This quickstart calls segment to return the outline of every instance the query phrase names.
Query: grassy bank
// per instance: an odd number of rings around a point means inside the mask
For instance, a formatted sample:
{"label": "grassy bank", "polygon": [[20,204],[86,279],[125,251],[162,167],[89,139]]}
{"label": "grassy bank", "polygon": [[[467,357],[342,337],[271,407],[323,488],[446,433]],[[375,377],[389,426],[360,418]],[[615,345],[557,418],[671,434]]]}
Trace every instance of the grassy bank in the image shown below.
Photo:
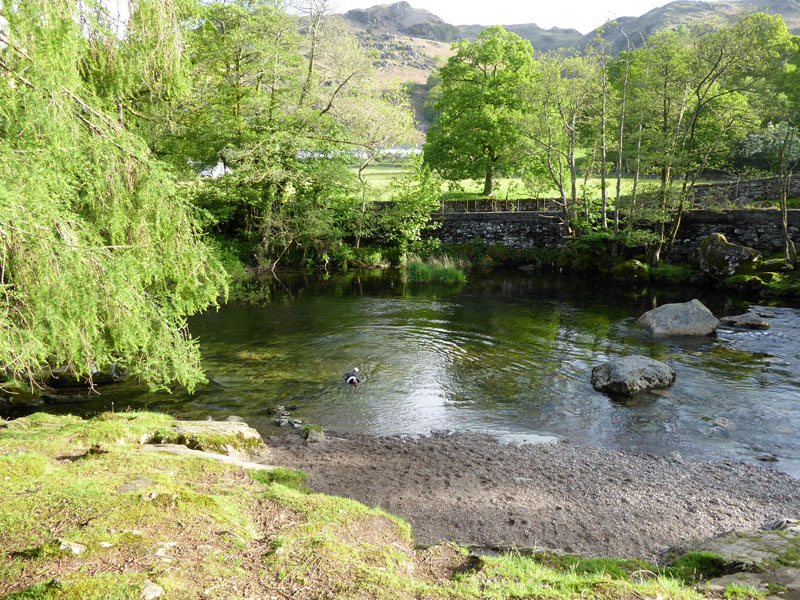
{"label": "grassy bank", "polygon": [[624,598],[697,599],[703,596],[677,579],[641,573],[655,568],[633,561],[591,561],[572,558],[528,558],[518,555],[478,558],[451,544],[416,551],[409,524],[393,516],[346,499],[306,493],[299,473],[280,470],[252,472],[200,458],[144,452],[141,444],[168,429],[172,421],[168,416],[148,413],[105,414],[87,421],[74,417],[39,414],[0,424],[0,492],[4,501],[0,521],[0,595],[4,599],[138,599],[147,581],[164,588],[163,598],[432,598]]}
{"label": "grassy bank", "polygon": [[406,276],[408,281],[414,283],[425,283],[432,282],[448,284],[461,283],[465,283],[467,278],[463,266],[460,261],[455,260],[447,256],[438,257],[434,256],[424,259],[417,256],[412,256],[408,260],[405,266]]}

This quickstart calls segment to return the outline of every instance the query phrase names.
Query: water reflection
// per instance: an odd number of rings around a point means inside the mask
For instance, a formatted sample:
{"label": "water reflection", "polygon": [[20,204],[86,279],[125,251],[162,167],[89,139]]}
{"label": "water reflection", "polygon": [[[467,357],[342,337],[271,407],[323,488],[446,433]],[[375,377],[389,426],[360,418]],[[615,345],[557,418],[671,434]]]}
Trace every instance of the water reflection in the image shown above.
{"label": "water reflection", "polygon": [[[191,397],[180,391],[168,396],[151,394],[132,386],[107,389],[91,403],[63,408],[88,413],[114,406],[158,409],[189,418],[238,414],[265,433],[275,433],[270,412],[278,404],[293,408],[293,416],[331,429],[386,434],[423,434],[442,429],[486,431],[517,441],[532,435],[555,435],[581,443],[662,455],[677,449],[687,459],[737,460],[754,461],[779,459],[769,465],[800,477],[800,330],[798,309],[759,307],[773,325],[768,332],[744,332],[721,328],[718,337],[691,341],[653,339],[636,325],[636,318],[655,304],[698,297],[718,314],[740,313],[749,306],[735,299],[713,296],[694,290],[618,292],[612,286],[568,278],[507,274],[473,278],[466,286],[447,287],[407,285],[394,273],[361,271],[322,278],[306,274],[284,275],[270,287],[272,303],[260,308],[229,306],[193,319],[190,327],[200,343],[210,382]],[[591,388],[590,368],[609,358],[634,352],[671,364],[678,377],[673,388],[620,403]],[[357,390],[343,383],[342,374],[357,365],[365,376]]]}

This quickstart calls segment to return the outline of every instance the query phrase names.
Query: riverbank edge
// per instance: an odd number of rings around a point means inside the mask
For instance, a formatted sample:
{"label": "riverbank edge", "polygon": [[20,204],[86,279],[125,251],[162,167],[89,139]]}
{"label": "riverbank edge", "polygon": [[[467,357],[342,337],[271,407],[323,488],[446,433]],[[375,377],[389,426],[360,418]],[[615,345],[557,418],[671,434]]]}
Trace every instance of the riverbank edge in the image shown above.
{"label": "riverbank edge", "polygon": [[[800,299],[800,269],[795,269],[779,256],[765,257],[756,264],[747,264],[725,279],[716,279],[701,271],[696,263],[664,263],[652,267],[641,248],[623,248],[601,237],[580,241],[561,248],[551,249],[516,250],[500,244],[488,245],[478,238],[469,244],[445,244],[421,256],[430,261],[444,260],[456,263],[468,281],[470,273],[498,270],[518,270],[522,272],[589,277],[604,283],[626,289],[656,288],[663,291],[688,287],[715,292],[733,293],[756,303],[763,302],[774,304],[784,302],[797,303]],[[282,272],[297,272],[297,267],[286,267],[272,271],[239,266],[231,271],[232,282],[229,302],[244,304],[263,304],[270,300],[263,287],[263,278]],[[386,263],[377,252],[378,260],[372,263],[364,262],[345,268],[327,266],[305,269],[311,272],[337,272],[380,269],[405,269],[407,265]],[[462,276],[446,283],[464,283]],[[419,283],[412,277],[408,277],[409,283]]]}
{"label": "riverbank edge", "polygon": [[[410,525],[392,515],[343,498],[307,493],[300,472],[277,468],[251,471],[202,458],[143,451],[149,440],[163,439],[175,420],[163,414],[131,412],[101,415],[90,420],[39,413],[12,421],[0,421],[0,494],[5,499],[0,532],[0,598],[178,598],[320,597],[399,598],[504,598],[510,596],[612,598],[647,597],[694,599],[722,594],[693,585],[702,573],[694,556],[678,569],[662,570],[641,561],[597,559],[545,553],[527,557],[518,552],[492,557],[474,555],[464,548],[447,543],[423,550],[415,548]],[[235,436],[225,441],[215,435],[214,446],[241,448]]]}

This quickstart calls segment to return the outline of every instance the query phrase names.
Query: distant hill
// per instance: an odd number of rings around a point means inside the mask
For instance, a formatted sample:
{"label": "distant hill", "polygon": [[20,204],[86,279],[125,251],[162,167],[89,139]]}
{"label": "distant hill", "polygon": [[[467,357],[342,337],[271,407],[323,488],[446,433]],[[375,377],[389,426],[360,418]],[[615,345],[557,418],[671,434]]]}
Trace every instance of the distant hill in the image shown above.
{"label": "distant hill", "polygon": [[[677,0],[639,16],[620,17],[616,22],[605,27],[604,36],[617,51],[625,49],[625,41],[620,28],[634,41],[638,41],[660,30],[711,22],[725,23],[755,12],[782,15],[792,34],[800,34],[800,0],[733,0],[710,2],[695,0]],[[352,10],[343,15],[353,26],[373,34],[387,33],[443,42],[450,42],[462,39],[475,40],[480,32],[488,25],[452,25],[427,10],[413,8],[406,0],[392,4],[377,5],[367,9]],[[554,28],[544,29],[534,24],[512,24],[503,27],[530,41],[536,51],[546,51],[560,48],[583,47],[594,39],[598,30],[583,35],[575,29]]]}
{"label": "distant hill", "polygon": [[[427,10],[414,8],[406,0],[392,4],[381,4],[368,8],[348,11],[343,16],[363,45],[371,49],[379,80],[411,82],[412,99],[417,117],[423,130],[427,125],[421,108],[428,91],[424,85],[430,74],[453,54],[449,43],[463,39],[475,40],[486,25],[452,25]],[[677,0],[639,16],[621,17],[603,27],[603,37],[611,43],[612,51],[617,52],[624,50],[626,46],[623,30],[635,45],[641,45],[642,41],[657,31],[702,23],[726,23],[756,12],[782,15],[791,33],[800,35],[800,0],[732,0],[712,2],[693,0]],[[583,35],[577,30],[558,28],[544,29],[534,24],[514,24],[503,27],[530,41],[535,51],[544,52],[561,48],[581,48],[591,43],[599,30]]]}
{"label": "distant hill", "polygon": [[[520,24],[518,25],[503,25],[504,29],[530,41],[535,50],[544,52],[561,48],[568,48],[578,46],[584,35],[574,29],[564,29],[558,28],[544,29],[535,24]],[[461,34],[461,39],[467,39],[471,41],[477,40],[478,36],[487,26],[481,25],[462,25],[458,27]]]}
{"label": "distant hill", "polygon": [[401,1],[393,4],[385,4],[377,5],[367,9],[357,9],[349,11],[344,15],[351,23],[359,25],[370,33],[387,33],[421,38],[435,41],[450,42],[461,39],[459,29],[426,10],[413,8],[407,1]]}
{"label": "distant hill", "polygon": [[[749,14],[761,12],[773,15],[777,14],[783,17],[790,31],[795,35],[800,34],[800,0],[733,0],[718,2],[706,2],[694,0],[678,0],[652,10],[638,17],[622,17],[612,24],[608,24],[603,32],[603,37],[610,42],[615,51],[625,50],[626,43],[620,29],[624,30],[634,44],[640,45],[642,40],[656,32],[684,26],[690,27],[702,23],[729,23]],[[597,34],[598,29],[584,36],[577,45],[581,47],[591,42]]]}

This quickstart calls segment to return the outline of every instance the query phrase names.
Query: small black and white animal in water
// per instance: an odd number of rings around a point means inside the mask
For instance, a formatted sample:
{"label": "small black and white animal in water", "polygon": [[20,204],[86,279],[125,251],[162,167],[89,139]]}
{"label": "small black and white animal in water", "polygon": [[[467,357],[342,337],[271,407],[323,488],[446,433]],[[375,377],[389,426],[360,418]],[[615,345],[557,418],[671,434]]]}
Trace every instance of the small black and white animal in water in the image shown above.
{"label": "small black and white animal in water", "polygon": [[347,384],[353,385],[355,388],[360,382],[358,375],[359,369],[354,367],[351,371],[344,375],[344,378]]}

